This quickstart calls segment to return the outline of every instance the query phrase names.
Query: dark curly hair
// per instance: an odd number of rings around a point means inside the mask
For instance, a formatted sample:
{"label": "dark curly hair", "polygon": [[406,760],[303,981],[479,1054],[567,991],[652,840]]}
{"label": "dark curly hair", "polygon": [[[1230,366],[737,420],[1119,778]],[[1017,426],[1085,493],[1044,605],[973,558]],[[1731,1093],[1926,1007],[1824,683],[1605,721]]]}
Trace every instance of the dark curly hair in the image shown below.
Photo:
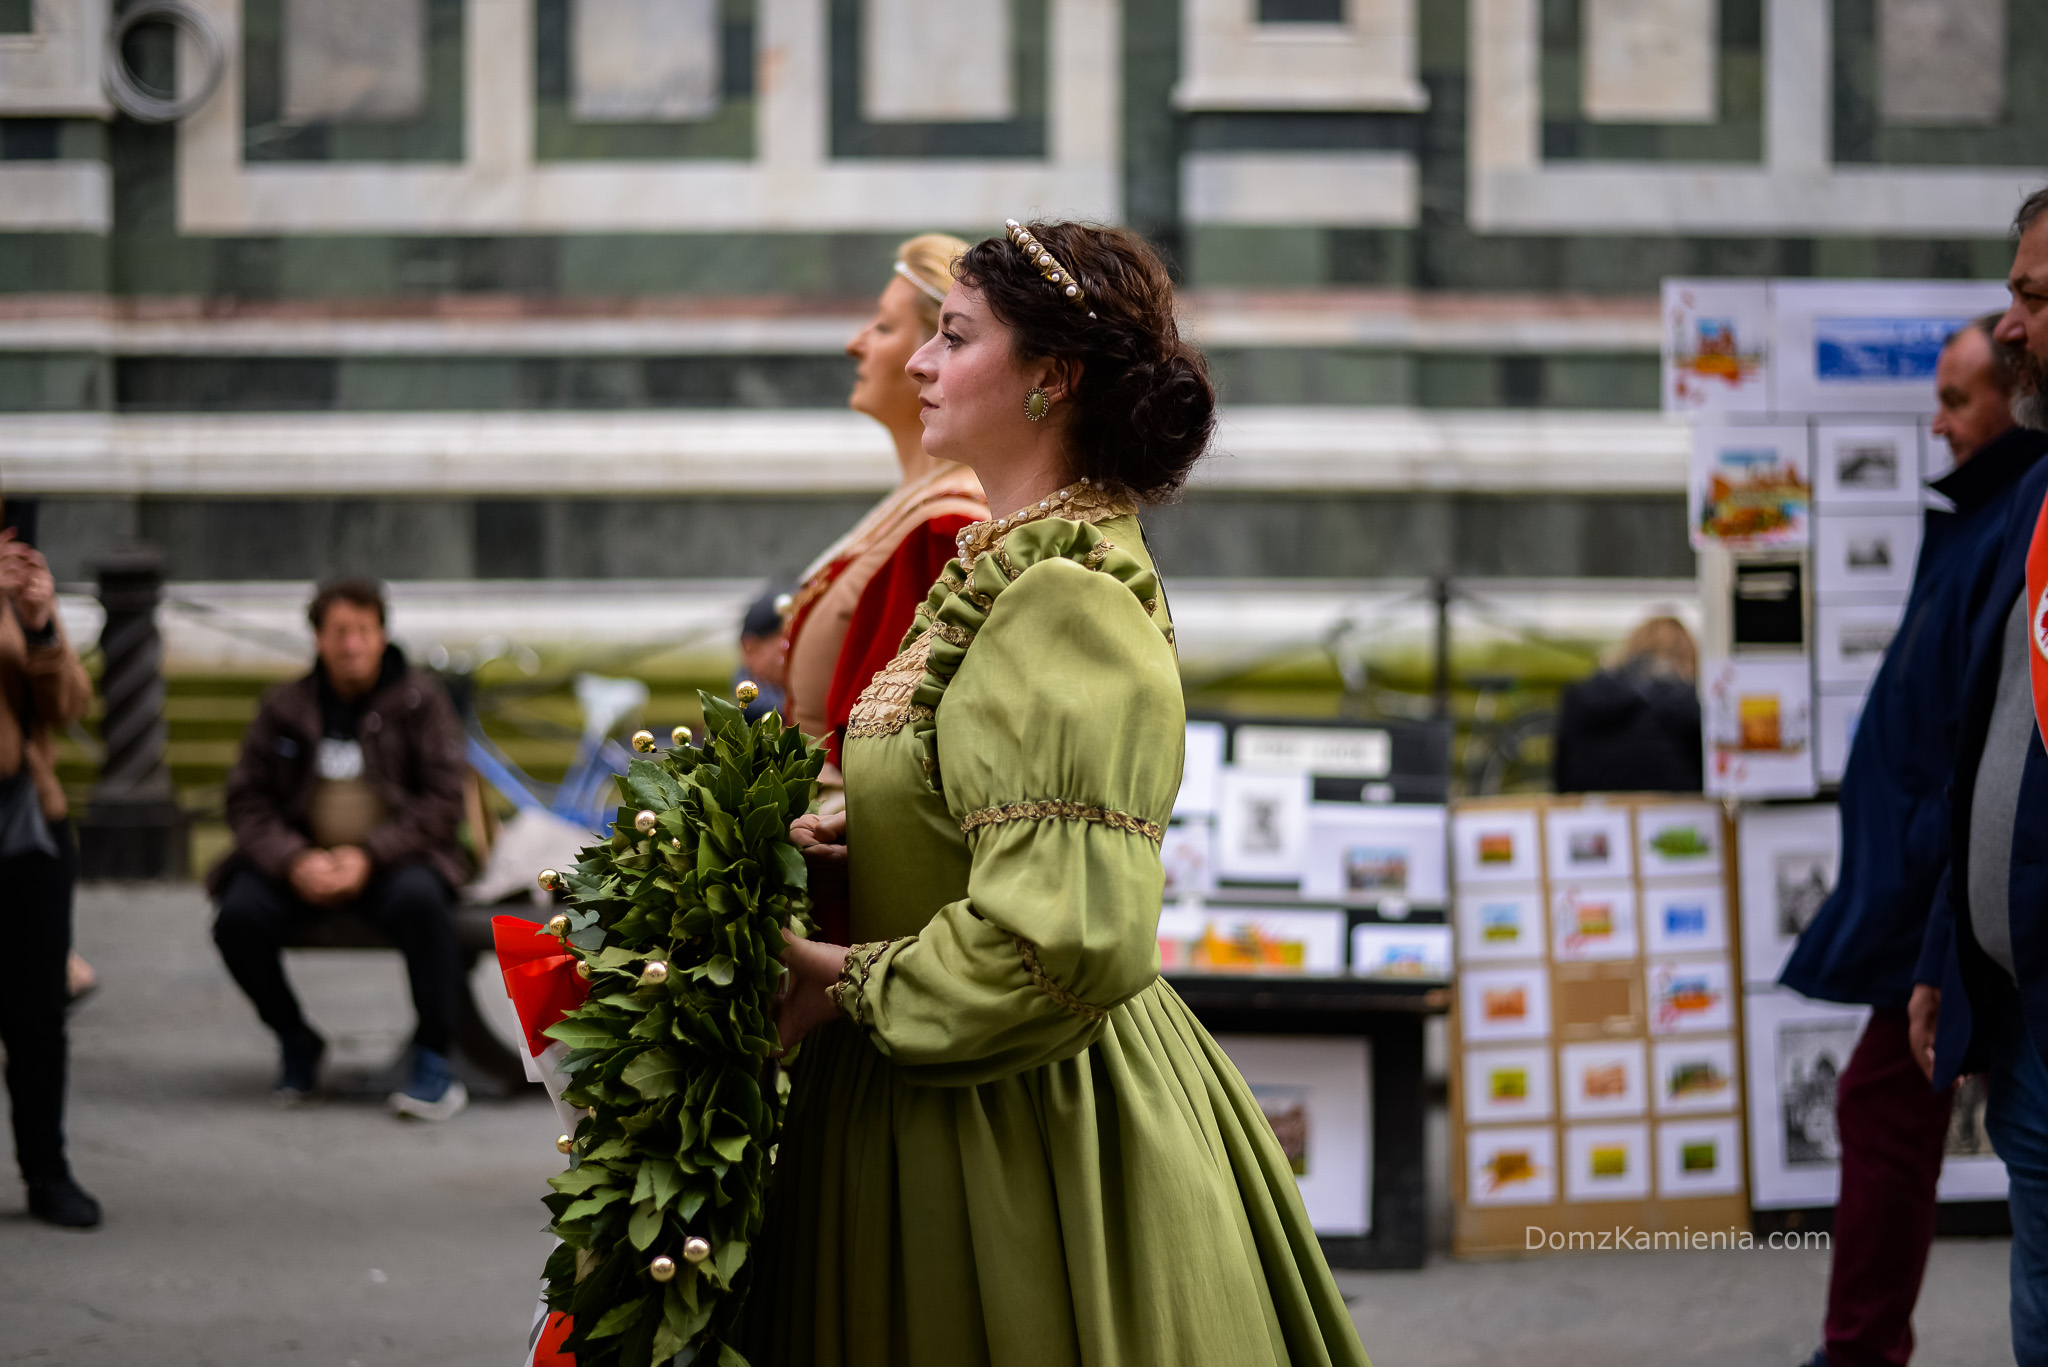
{"label": "dark curly hair", "polygon": [[1016,353],[1028,359],[1051,358],[1076,362],[1081,378],[1067,401],[1074,406],[1071,433],[1079,474],[1123,490],[1142,502],[1157,503],[1177,492],[1209,443],[1215,423],[1215,396],[1204,355],[1179,334],[1169,273],[1149,243],[1124,229],[1036,221],[1024,227],[1073,274],[1095,316],[1076,306],[1006,237],[991,237],[971,248],[953,268],[961,283],[981,292],[995,316],[1012,330]]}

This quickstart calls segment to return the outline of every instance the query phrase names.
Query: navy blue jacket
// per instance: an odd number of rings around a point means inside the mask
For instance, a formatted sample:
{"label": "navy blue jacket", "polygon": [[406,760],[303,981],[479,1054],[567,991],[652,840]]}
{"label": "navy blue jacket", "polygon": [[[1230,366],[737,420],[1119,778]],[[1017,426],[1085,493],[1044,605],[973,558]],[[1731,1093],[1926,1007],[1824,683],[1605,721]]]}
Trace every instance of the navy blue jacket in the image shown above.
{"label": "navy blue jacket", "polygon": [[1780,979],[1783,984],[1810,998],[1897,1010],[1906,1008],[1936,889],[1951,852],[1948,794],[1965,710],[1970,630],[1983,611],[2005,542],[2013,498],[2048,446],[2048,434],[2015,427],[1932,486],[1954,504],[1954,511],[1928,510],[1913,585],[1896,640],[1887,652],[1861,712],[1840,789],[1841,850],[1837,886],[1803,932]]}
{"label": "navy blue jacket", "polygon": [[[2048,493],[2048,461],[2035,466],[2011,498],[2003,545],[1988,595],[1972,626],[1965,713],[1957,748],[1957,762],[1949,797],[1952,816],[1951,859],[1935,896],[1914,981],[1942,987],[1934,1082],[1943,1088],[1959,1074],[1984,1070],[1989,1060],[1988,1041],[1974,1032],[1974,1020],[2001,989],[2002,970],[1987,957],[1972,934],[1968,903],[1967,837],[1974,787],[1999,676],[2005,626],[2015,598],[2024,592],[2026,556],[2039,510]],[[2035,1046],[2048,1053],[2048,756],[2036,727],[2030,732],[2012,838],[2008,904],[2012,947],[2022,1012]]]}

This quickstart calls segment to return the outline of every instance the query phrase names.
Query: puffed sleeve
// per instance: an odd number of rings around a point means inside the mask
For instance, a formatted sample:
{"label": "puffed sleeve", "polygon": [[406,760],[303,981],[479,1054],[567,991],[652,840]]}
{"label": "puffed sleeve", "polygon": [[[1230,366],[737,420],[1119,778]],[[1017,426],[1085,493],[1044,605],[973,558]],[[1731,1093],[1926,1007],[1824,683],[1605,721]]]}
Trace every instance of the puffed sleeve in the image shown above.
{"label": "puffed sleeve", "polygon": [[1031,564],[995,598],[945,693],[936,718],[937,751],[949,811],[962,828],[972,856],[966,899],[943,906],[916,937],[855,947],[837,994],[842,1010],[866,1029],[875,1046],[918,1082],[969,1086],[1075,1055],[1099,1036],[1106,1012],[1153,983],[1158,971],[1156,932],[1163,882],[1158,846],[1181,775],[1185,711],[1173,652],[1146,603],[1115,576],[1062,557]]}

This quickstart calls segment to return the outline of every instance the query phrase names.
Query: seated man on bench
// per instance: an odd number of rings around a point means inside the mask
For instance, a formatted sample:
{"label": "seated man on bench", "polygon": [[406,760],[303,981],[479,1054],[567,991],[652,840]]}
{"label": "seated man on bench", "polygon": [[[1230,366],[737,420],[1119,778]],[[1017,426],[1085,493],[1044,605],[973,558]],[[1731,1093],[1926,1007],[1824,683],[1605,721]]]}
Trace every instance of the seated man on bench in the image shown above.
{"label": "seated man on bench", "polygon": [[322,585],[308,610],[319,655],[311,674],[267,693],[226,786],[226,812],[236,845],[208,879],[219,905],[213,935],[227,968],[280,1041],[282,1064],[276,1095],[285,1105],[299,1104],[313,1095],[325,1043],[308,1025],[283,971],[281,953],[311,921],[342,908],[366,920],[404,952],[417,1019],[409,1083],[389,1100],[400,1116],[446,1121],[465,1107],[468,1093],[448,1065],[461,982],[452,904],[467,871],[456,841],[467,773],[464,734],[449,698],[433,676],[411,668],[386,635],[383,590],[374,580],[342,579]]}

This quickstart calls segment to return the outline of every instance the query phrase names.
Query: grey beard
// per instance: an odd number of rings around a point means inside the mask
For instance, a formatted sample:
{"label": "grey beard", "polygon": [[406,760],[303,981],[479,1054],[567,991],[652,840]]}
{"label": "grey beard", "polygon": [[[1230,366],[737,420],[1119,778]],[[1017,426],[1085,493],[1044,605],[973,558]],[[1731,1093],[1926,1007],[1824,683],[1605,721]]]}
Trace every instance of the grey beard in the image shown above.
{"label": "grey beard", "polygon": [[2048,430],[2048,391],[2048,368],[2025,347],[2014,347],[2003,350],[2014,377],[2014,391],[2009,407],[2014,420],[2021,427],[2037,430]]}
{"label": "grey beard", "polygon": [[2036,388],[2014,394],[2010,406],[2011,414],[2016,424],[2024,428],[2040,431],[2048,431],[2048,396]]}

